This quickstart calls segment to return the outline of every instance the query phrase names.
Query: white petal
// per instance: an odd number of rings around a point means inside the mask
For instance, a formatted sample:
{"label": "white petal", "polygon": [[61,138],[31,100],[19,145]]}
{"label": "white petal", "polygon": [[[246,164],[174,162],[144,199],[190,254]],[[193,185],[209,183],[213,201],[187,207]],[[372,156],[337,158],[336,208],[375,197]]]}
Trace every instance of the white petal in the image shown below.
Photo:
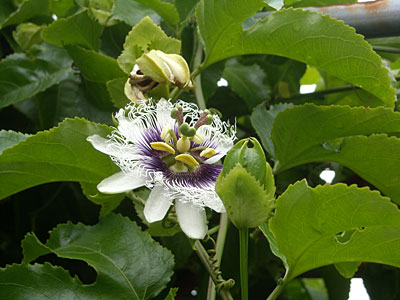
{"label": "white petal", "polygon": [[98,135],[92,135],[88,137],[87,136],[87,141],[89,141],[95,149],[103,153],[110,155],[112,154],[111,148],[109,147],[108,140]]}
{"label": "white petal", "polygon": [[107,194],[113,194],[126,192],[137,188],[145,185],[147,178],[144,176],[140,176],[138,171],[131,174],[126,174],[121,171],[121,172],[116,173],[111,176],[104,179],[97,185],[97,189],[101,192]]}
{"label": "white petal", "polygon": [[213,164],[219,161],[227,152],[223,152],[225,153],[221,153],[217,154],[206,160],[204,160],[204,163],[209,164]]}
{"label": "white petal", "polygon": [[208,207],[219,213],[223,213],[226,212],[225,208],[222,201],[214,191],[215,195],[214,197],[214,195],[210,197],[204,201],[204,204]]}
{"label": "white petal", "polygon": [[158,185],[153,188],[145,204],[144,210],[144,214],[147,221],[151,223],[162,220],[165,216],[169,208],[172,203],[171,199],[166,191],[163,186]]}
{"label": "white petal", "polygon": [[183,232],[189,237],[193,239],[203,239],[207,232],[206,217],[206,213],[204,207],[196,206],[188,202],[181,201],[177,200],[176,203],[176,210],[179,224]]}

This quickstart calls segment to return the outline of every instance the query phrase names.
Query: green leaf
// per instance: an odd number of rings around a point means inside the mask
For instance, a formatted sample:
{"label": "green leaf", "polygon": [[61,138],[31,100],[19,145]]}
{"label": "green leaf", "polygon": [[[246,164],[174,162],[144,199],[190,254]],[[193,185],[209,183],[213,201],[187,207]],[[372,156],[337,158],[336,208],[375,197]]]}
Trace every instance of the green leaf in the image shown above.
{"label": "green leaf", "polygon": [[2,130],[0,132],[0,154],[7,148],[11,147],[16,144],[23,140],[30,136],[29,135],[9,130],[10,131]]}
{"label": "green leaf", "polygon": [[261,140],[262,144],[264,148],[271,156],[275,161],[275,157],[274,146],[271,137],[271,133],[273,126],[275,118],[278,114],[280,112],[294,105],[290,104],[278,104],[272,106],[267,110],[264,104],[260,104],[260,105],[256,107],[251,115],[251,121],[252,125],[256,131]]}
{"label": "green leaf", "polygon": [[111,97],[111,99],[115,107],[120,108],[127,106],[125,105],[131,102],[126,96],[124,92],[124,87],[127,80],[127,79],[128,78],[124,77],[122,78],[118,78],[111,80],[107,82],[107,89]]}
{"label": "green leaf", "polygon": [[64,17],[68,15],[73,9],[75,5],[74,0],[61,0],[63,1],[55,0],[50,0],[51,10],[57,17]]}
{"label": "green leaf", "polygon": [[150,8],[159,14],[165,21],[165,22],[171,26],[177,24],[179,21],[179,16],[177,11],[174,5],[160,0],[133,0],[141,4]]}
{"label": "green leaf", "polygon": [[13,37],[22,50],[25,51],[27,50],[35,44],[37,44],[41,42],[42,41],[41,36],[41,31],[42,27],[38,25],[31,23],[22,23],[17,26],[17,27],[15,31],[13,31]]}
{"label": "green leaf", "polygon": [[357,271],[361,262],[344,262],[342,263],[338,263],[334,265],[337,270],[343,277],[348,278],[352,278]]}
{"label": "green leaf", "polygon": [[86,139],[89,135],[98,134],[105,137],[111,132],[111,128],[104,125],[95,124],[82,119],[67,119],[58,126],[48,131],[39,132],[35,135],[30,137],[11,148],[4,150],[0,157],[0,198],[1,199],[30,187],[49,182],[62,181],[73,181],[86,182],[96,184],[106,177],[111,175],[119,170],[117,166],[111,161],[109,157],[94,149]]}
{"label": "green leaf", "polygon": [[103,30],[102,26],[94,20],[90,18],[86,10],[64,19],[59,19],[43,29],[42,36],[45,41],[56,46],[61,47],[68,45],[79,45],[89,49],[98,50],[100,46],[100,37]]}
{"label": "green leaf", "polygon": [[175,6],[179,14],[180,22],[183,22],[190,18],[194,15],[195,11],[196,8],[199,1],[200,0],[175,0]]}
{"label": "green leaf", "polygon": [[[288,109],[278,114],[273,125],[272,136],[276,157],[279,162],[279,171],[284,170],[305,163],[320,161],[335,161],[349,168],[362,177],[373,184],[394,201],[400,204],[400,187],[398,183],[400,179],[400,139],[386,135],[398,135],[400,131],[400,113],[384,108],[376,108],[370,109],[359,107],[351,108],[347,106],[317,106],[309,104]],[[367,137],[361,135],[372,135]]]}
{"label": "green leaf", "polygon": [[[32,18],[32,17],[39,16],[48,15],[49,11],[49,5],[48,0],[25,0],[19,5],[18,9],[9,15],[0,28],[12,25],[21,23]],[[10,7],[6,5],[6,9],[9,11]]]}
{"label": "green leaf", "polygon": [[5,299],[12,299],[19,300],[26,299],[49,300],[49,299],[56,300],[79,300],[113,299],[108,291],[105,287],[97,293],[92,288],[84,286],[77,277],[71,278],[69,272],[60,267],[55,267],[48,263],[42,265],[37,264],[31,265],[25,264],[8,266],[4,269],[0,269],[0,298]]}
{"label": "green leaf", "polygon": [[141,228],[127,218],[119,215],[111,214],[102,218],[96,226],[89,226],[69,223],[60,225],[51,231],[49,240],[43,245],[33,233],[29,233],[22,242],[24,257],[23,262],[29,262],[35,259],[36,254],[43,255],[46,248],[49,253],[53,253],[60,257],[85,261],[98,272],[96,283],[91,286],[91,290],[109,290],[108,295],[112,293],[113,299],[122,299],[127,297],[138,300],[147,299],[153,299],[166,285],[170,280],[174,263],[172,254],[151,239],[150,235],[141,231]]}
{"label": "green leaf", "polygon": [[15,11],[15,8],[12,0],[4,0],[0,2],[0,28],[2,28],[3,23],[7,21],[8,17]]}
{"label": "green leaf", "polygon": [[68,51],[77,66],[80,70],[86,84],[86,90],[93,100],[92,102],[97,104],[98,107],[104,109],[111,109],[111,103],[106,86],[106,82],[112,80],[112,79],[127,76],[120,68],[116,60],[113,58],[103,55],[92,50],[87,50],[77,46],[73,46],[68,48]]}
{"label": "green leaf", "polygon": [[127,73],[131,72],[136,61],[143,53],[148,52],[153,49],[160,50],[166,53],[174,53],[179,54],[181,45],[181,41],[168,37],[159,26],[155,25],[149,17],[145,17],[132,29],[126,38],[124,45],[124,49],[122,53],[118,58],[118,62],[121,68]]}
{"label": "green leaf", "polygon": [[400,211],[388,198],[384,198],[376,191],[371,191],[367,188],[358,188],[354,185],[349,187],[343,184],[319,186],[315,188],[309,188],[304,180],[290,187],[276,200],[275,213],[269,223],[269,227],[274,237],[280,253],[285,256],[289,267],[287,276],[290,280],[303,273],[321,266],[338,263],[363,261],[381,263],[400,267]]}
{"label": "green leaf", "polygon": [[240,64],[236,59],[231,59],[226,63],[223,75],[222,77],[228,81],[230,88],[245,100],[250,111],[257,105],[262,102],[266,100],[269,93],[269,89],[264,82],[266,75],[259,65],[254,64],[252,65],[246,65]]}
{"label": "green leaf", "polygon": [[360,35],[356,34],[354,28],[347,26],[342,22],[318,13],[300,10],[286,9],[274,13],[265,19],[258,22],[251,28],[243,30],[242,23],[265,5],[262,0],[242,1],[202,0],[199,5],[196,14],[202,39],[204,40],[206,56],[204,67],[228,57],[247,54],[272,54],[291,58],[314,66],[348,82],[362,88],[378,97],[387,105],[393,106],[395,99],[395,92],[391,85],[387,69],[382,66],[381,58],[373,52],[371,47]]}
{"label": "green leaf", "polygon": [[72,75],[72,70],[70,66],[64,66],[55,64],[51,62],[40,59],[32,59],[23,54],[13,54],[0,61],[0,108],[19,102],[33,96],[38,93],[66,79]]}
{"label": "green leaf", "polygon": [[101,110],[90,101],[87,96],[81,80],[78,75],[73,78],[66,80],[57,85],[50,88],[43,92],[36,95],[33,99],[38,115],[38,121],[40,128],[46,129],[55,126],[66,118],[82,117],[91,121],[108,124],[112,124],[111,111],[107,111]]}
{"label": "green leaf", "polygon": [[87,79],[91,81],[105,83],[110,80],[120,77],[125,77],[126,75],[120,68],[116,60],[113,58],[101,54],[92,50],[87,50],[77,46],[68,47],[68,52],[81,72],[82,75]]}
{"label": "green leaf", "polygon": [[178,289],[179,288],[171,288],[167,296],[164,300],[174,300],[176,296]]}
{"label": "green leaf", "polygon": [[147,16],[151,18],[155,24],[159,24],[161,18],[153,9],[149,8],[144,5],[132,0],[129,1],[125,0],[115,0],[113,9],[113,13],[114,17],[132,26],[134,26],[142,19]]}
{"label": "green leaf", "polygon": [[284,0],[266,0],[266,3],[271,7],[277,10],[281,9],[284,5]]}
{"label": "green leaf", "polygon": [[322,278],[324,279],[326,288],[328,289],[329,299],[342,300],[348,300],[349,298],[350,284],[350,280],[345,278],[338,273],[334,266],[330,265],[329,266],[323,267],[319,269]]}
{"label": "green leaf", "polygon": [[97,189],[97,184],[83,182],[81,184],[82,190],[85,195],[89,200],[98,205],[101,205],[100,218],[110,213],[119,206],[121,202],[125,197],[125,193],[115,194],[106,194],[100,193]]}

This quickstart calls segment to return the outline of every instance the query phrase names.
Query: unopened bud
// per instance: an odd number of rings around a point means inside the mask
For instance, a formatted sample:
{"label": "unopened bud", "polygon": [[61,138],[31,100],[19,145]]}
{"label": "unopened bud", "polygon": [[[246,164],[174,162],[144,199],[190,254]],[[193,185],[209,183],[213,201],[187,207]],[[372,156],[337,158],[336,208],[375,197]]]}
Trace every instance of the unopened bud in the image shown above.
{"label": "unopened bud", "polygon": [[229,217],[236,227],[240,229],[253,228],[263,224],[269,218],[274,202],[274,198],[275,188],[273,174],[270,166],[266,161],[264,152],[258,141],[254,138],[240,140],[228,153],[225,159],[223,169],[216,183],[216,190],[218,194],[223,202]]}

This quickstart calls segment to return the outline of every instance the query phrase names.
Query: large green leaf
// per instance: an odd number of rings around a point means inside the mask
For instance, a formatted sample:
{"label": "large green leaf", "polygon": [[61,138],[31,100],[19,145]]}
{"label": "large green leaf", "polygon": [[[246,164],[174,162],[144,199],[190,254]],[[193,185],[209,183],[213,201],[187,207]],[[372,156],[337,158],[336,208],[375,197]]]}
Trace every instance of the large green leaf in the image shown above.
{"label": "large green leaf", "polygon": [[272,106],[267,110],[264,104],[261,104],[254,109],[251,115],[251,121],[252,125],[256,131],[261,140],[262,144],[264,148],[270,155],[274,160],[275,158],[274,146],[271,137],[271,133],[276,115],[287,108],[294,106],[291,104],[283,104],[281,103],[276,105]]}
{"label": "large green leaf", "polygon": [[32,59],[23,54],[12,54],[0,62],[0,108],[22,101],[66,79],[72,75],[72,70],[70,66],[67,66],[40,59]]}
{"label": "large green leaf", "polygon": [[50,239],[43,245],[34,234],[28,234],[23,241],[24,262],[29,262],[44,254],[54,253],[60,257],[81,260],[85,261],[97,271],[96,283],[89,285],[83,285],[76,279],[72,279],[67,272],[60,268],[56,268],[46,264],[42,266],[36,265],[13,266],[0,271],[0,299],[9,299],[56,299],[134,299],[139,300],[152,299],[163,289],[170,279],[174,262],[171,253],[151,239],[150,235],[144,232],[134,223],[127,218],[117,215],[108,215],[100,220],[99,224],[92,226],[68,223],[60,225],[50,232]]}
{"label": "large green leaf", "polygon": [[0,28],[1,28],[4,22],[8,19],[10,15],[14,12],[15,8],[12,0],[4,0],[0,2]]}
{"label": "large green leaf", "polygon": [[344,262],[357,262],[361,261],[381,263],[400,267],[400,210],[386,198],[381,197],[378,191],[371,191],[367,188],[358,188],[354,185],[349,187],[343,184],[319,186],[311,189],[304,180],[289,187],[276,202],[274,216],[270,219],[269,226],[274,238],[280,254],[284,256],[288,265],[288,280],[292,279],[309,270],[326,265]]}
{"label": "large green leaf", "polygon": [[60,19],[54,22],[44,29],[43,28],[42,36],[45,41],[51,44],[57,45],[59,48],[67,45],[80,45],[89,49],[97,50],[100,45],[100,36],[104,28],[97,22],[91,18],[89,16],[86,10],[64,19]]}
{"label": "large green leaf", "polygon": [[179,54],[181,45],[180,41],[167,36],[159,26],[155,25],[149,17],[145,17],[130,31],[126,38],[124,45],[124,50],[118,58],[118,62],[121,68],[127,73],[131,72],[135,63],[136,59],[140,57],[145,52],[147,52],[153,49],[161,50],[166,53],[175,53]]}
{"label": "large green leaf", "polygon": [[29,135],[18,132],[12,131],[1,130],[0,133],[0,154],[2,153],[4,149],[8,148],[20,142],[21,141],[26,139]]}
{"label": "large green leaf", "polygon": [[[17,10],[10,14],[2,25],[0,22],[0,28],[5,27],[11,25],[18,24],[24,21],[31,19],[32,17],[46,15],[49,13],[49,0],[24,0],[19,6]],[[6,5],[6,8],[9,12],[10,6]],[[6,3],[9,1],[5,1]]]}
{"label": "large green leaf", "polygon": [[240,63],[235,59],[231,59],[226,63],[223,75],[223,78],[227,79],[230,88],[245,100],[246,103],[250,110],[254,108],[258,104],[266,100],[269,92],[268,86],[265,85],[264,82],[266,75],[262,68],[256,64],[250,65],[244,65]]}
{"label": "large green leaf", "polygon": [[201,35],[205,45],[206,58],[203,66],[207,66],[217,61],[233,56],[248,54],[273,54],[287,57],[307,63],[366,90],[380,98],[385,104],[393,106],[395,98],[394,90],[391,85],[387,70],[382,65],[380,57],[372,51],[371,47],[360,35],[356,34],[354,29],[326,15],[307,11],[288,9],[281,10],[258,22],[249,29],[243,30],[242,23],[265,5],[261,0],[244,1],[202,0],[199,5],[196,14]]}
{"label": "large green leaf", "polygon": [[92,183],[98,183],[106,177],[111,175],[119,170],[109,157],[94,149],[86,139],[89,135],[96,134],[105,136],[111,132],[110,128],[104,125],[95,124],[82,119],[68,119],[56,127],[48,131],[44,131],[30,137],[11,148],[4,150],[0,157],[0,199],[30,187],[49,182],[62,181],[76,181]]}
{"label": "large green leaf", "polygon": [[347,106],[317,106],[309,104],[284,110],[275,119],[272,131],[272,138],[276,157],[278,161],[278,170],[284,170],[300,164],[318,161],[336,161],[349,168],[365,179],[373,184],[396,202],[400,204],[400,143],[400,139],[395,137],[389,137],[385,134],[396,135],[400,134],[400,113],[383,108],[376,108],[370,109],[359,107],[351,108]]}
{"label": "large green leaf", "polygon": [[112,109],[110,96],[109,96],[107,91],[106,82],[118,78],[125,77],[127,78],[126,74],[121,70],[116,60],[115,59],[96,52],[92,50],[87,50],[77,46],[72,46],[67,48],[77,67],[80,69],[82,75],[85,80],[87,93],[91,96],[92,102],[96,104],[99,108],[108,109]]}
{"label": "large green leaf", "polygon": [[130,25],[135,26],[143,17],[149,16],[156,24],[160,24],[160,16],[153,10],[138,2],[131,0],[115,0],[113,8],[113,14],[117,19],[121,20]]}
{"label": "large green leaf", "polygon": [[154,10],[156,12],[164,19],[167,24],[172,25],[177,24],[179,21],[179,17],[178,12],[173,4],[169,3],[159,0],[133,0],[135,1]]}

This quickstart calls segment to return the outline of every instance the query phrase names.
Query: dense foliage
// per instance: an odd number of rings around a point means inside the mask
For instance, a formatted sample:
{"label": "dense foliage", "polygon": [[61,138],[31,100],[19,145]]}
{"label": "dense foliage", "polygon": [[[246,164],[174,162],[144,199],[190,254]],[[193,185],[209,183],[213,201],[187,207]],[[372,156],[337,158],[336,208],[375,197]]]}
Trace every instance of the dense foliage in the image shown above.
{"label": "dense foliage", "polygon": [[[0,299],[166,299],[245,299],[247,283],[249,299],[324,299],[347,300],[352,276],[362,277],[371,299],[400,299],[400,117],[397,101],[400,90],[400,37],[366,39],[343,22],[300,7],[356,2],[325,0],[164,0],[1,0],[0,5],[0,238]],[[226,208],[227,214],[206,208],[208,232],[203,240],[189,239],[182,231],[185,219],[178,207],[168,207],[160,221],[150,223],[145,206],[150,191],[147,186],[121,193],[101,193],[96,186],[103,180],[121,170],[89,137],[107,138],[125,117],[115,118],[116,112],[142,95],[155,100],[170,99],[170,103],[196,103],[200,109],[199,118],[211,118],[198,126],[224,121],[220,127],[236,129],[236,137],[242,140],[228,152],[216,189]],[[171,149],[164,143],[154,145],[175,154],[176,148],[190,171],[204,161],[175,141]],[[190,136],[193,145],[200,129],[181,124],[179,105],[170,112],[180,127],[174,131],[180,140]],[[326,184],[319,176],[326,169],[336,172],[332,184]],[[315,92],[300,94],[301,85],[315,85]],[[140,86],[142,73],[153,80],[149,86]],[[204,155],[208,158],[216,154],[208,147]],[[136,65],[142,69],[132,78],[132,70]],[[129,80],[136,80],[131,90],[127,91]]]}

